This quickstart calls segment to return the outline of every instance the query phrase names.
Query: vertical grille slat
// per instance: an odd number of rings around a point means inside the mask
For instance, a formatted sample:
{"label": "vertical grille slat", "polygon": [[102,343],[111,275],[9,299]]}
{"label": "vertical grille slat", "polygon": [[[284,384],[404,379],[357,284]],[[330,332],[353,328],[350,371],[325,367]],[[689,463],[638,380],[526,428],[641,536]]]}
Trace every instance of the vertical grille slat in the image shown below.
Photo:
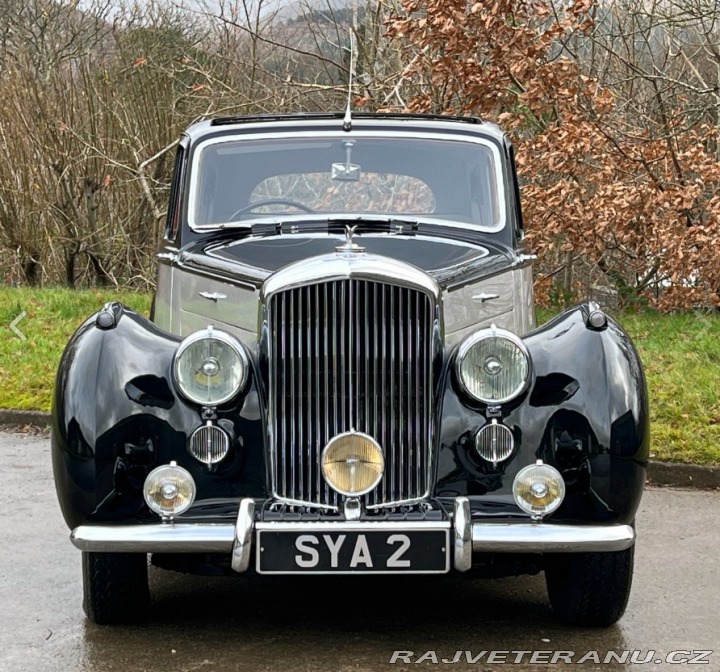
{"label": "vertical grille slat", "polygon": [[322,398],[320,391],[323,378],[327,381],[327,376],[322,373],[322,364],[323,358],[322,345],[327,328],[322,327],[323,312],[320,308],[320,285],[315,285],[315,407],[317,411],[315,419],[315,433],[313,437],[313,451],[311,456],[315,463],[315,502],[320,501],[320,489],[322,481],[322,473],[320,469],[320,438],[322,434],[323,410],[321,402]]}
{"label": "vertical grille slat", "polygon": [[[390,391],[396,390],[395,370],[397,359],[396,359],[394,329],[387,329],[387,335],[389,340],[390,362],[389,360],[390,372]],[[389,455],[389,464],[386,473],[391,483],[390,496],[393,501],[398,499],[396,490],[397,472],[397,467],[395,463],[396,451],[386,451],[386,455]],[[395,399],[392,393],[388,397],[390,401],[389,408],[389,437],[387,445],[395,445],[396,436],[395,411]],[[397,290],[394,286],[390,288],[390,313],[386,320],[392,321],[395,315],[396,303],[395,295]]]}
{"label": "vertical grille slat", "polygon": [[[373,328],[373,348],[372,352],[373,364],[373,378],[376,386],[379,379],[380,370],[378,366],[380,362],[380,332],[379,325],[385,321],[383,315],[382,307],[378,297],[378,284],[373,284],[373,303],[374,313],[368,312],[368,315],[374,314],[376,319],[368,319],[368,322],[372,322]],[[384,415],[384,410],[381,403],[372,404],[373,408],[373,425],[372,423],[373,436],[382,436],[380,432]],[[379,502],[377,490],[373,490],[371,494],[371,503],[375,505]],[[384,378],[379,387],[381,395],[385,387]]]}
{"label": "vertical grille slat", "polygon": [[373,436],[385,451],[386,473],[377,488],[364,497],[365,505],[374,507],[421,499],[428,494],[430,455],[433,439],[433,338],[434,300],[422,291],[380,282],[353,279],[318,283],[275,293],[268,302],[270,349],[269,393],[271,397],[271,477],[274,493],[278,498],[325,507],[337,507],[341,500],[322,478],[320,460],[323,448],[334,435],[354,429]]}
{"label": "vertical grille slat", "polygon": [[[423,366],[419,332],[415,332],[415,336],[413,370],[415,374],[415,390],[423,389],[421,385]],[[420,433],[422,406],[421,394],[414,397],[414,413],[415,423],[413,436],[416,444],[421,446],[421,438]],[[415,463],[416,468],[415,479],[415,489],[421,488],[421,458],[418,454]],[[420,316],[421,304],[417,294],[415,300],[415,314]]]}

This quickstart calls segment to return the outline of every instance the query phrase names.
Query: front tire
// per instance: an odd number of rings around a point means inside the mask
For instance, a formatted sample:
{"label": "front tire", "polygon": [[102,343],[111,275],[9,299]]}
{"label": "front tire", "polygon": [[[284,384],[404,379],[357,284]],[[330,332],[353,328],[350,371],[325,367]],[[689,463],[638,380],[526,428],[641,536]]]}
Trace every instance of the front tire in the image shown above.
{"label": "front tire", "polygon": [[150,602],[148,582],[147,554],[82,552],[83,578],[83,608],[88,619],[97,624],[137,623],[146,618]]}
{"label": "front tire", "polygon": [[617,622],[625,611],[631,588],[634,558],[634,545],[625,550],[613,552],[581,553],[560,554],[549,557],[545,569],[546,582],[550,603],[557,616],[565,623],[577,626],[608,626]]}

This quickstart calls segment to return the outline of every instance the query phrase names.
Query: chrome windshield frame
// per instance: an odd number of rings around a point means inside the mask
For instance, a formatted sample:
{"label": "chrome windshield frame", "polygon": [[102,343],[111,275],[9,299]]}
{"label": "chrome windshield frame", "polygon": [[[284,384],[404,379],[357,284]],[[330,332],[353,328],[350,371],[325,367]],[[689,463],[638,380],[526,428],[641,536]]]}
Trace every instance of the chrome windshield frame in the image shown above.
{"label": "chrome windshield frame", "polygon": [[[373,217],[399,217],[416,218],[468,231],[491,234],[501,232],[507,224],[506,178],[503,168],[501,148],[492,140],[479,136],[460,135],[449,133],[402,129],[402,133],[394,133],[382,130],[357,130],[350,133],[340,130],[306,131],[273,131],[268,129],[264,132],[231,134],[207,138],[198,142],[192,153],[189,174],[189,192],[187,208],[188,225],[194,233],[207,233],[235,228],[241,229],[245,228],[250,229],[253,224],[265,223],[269,220],[277,219],[277,212],[258,218],[248,219],[241,222],[226,222],[215,224],[197,224],[194,220],[194,214],[197,206],[199,183],[199,164],[203,150],[209,146],[241,141],[322,139],[335,140],[387,138],[395,140],[399,137],[411,139],[478,144],[492,152],[494,166],[497,204],[499,216],[498,223],[490,227],[471,223],[439,218],[420,216],[415,213],[368,213]],[[358,213],[331,212],[333,213],[316,213],[320,217],[357,217]],[[301,215],[295,219],[304,219]]]}

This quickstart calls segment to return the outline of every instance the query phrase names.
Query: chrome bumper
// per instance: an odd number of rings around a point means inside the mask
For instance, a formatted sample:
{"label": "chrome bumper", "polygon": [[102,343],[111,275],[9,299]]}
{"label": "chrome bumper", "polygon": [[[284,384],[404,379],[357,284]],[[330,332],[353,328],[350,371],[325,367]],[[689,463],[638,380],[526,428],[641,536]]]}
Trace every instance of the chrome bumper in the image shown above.
{"label": "chrome bumper", "polygon": [[[463,496],[455,500],[453,516],[453,567],[459,571],[466,571],[472,567],[472,553],[559,553],[619,551],[629,548],[635,541],[635,530],[629,525],[590,526],[551,524],[542,522],[522,523],[489,523],[472,521],[469,500]],[[74,546],[82,551],[101,552],[173,553],[232,553],[231,566],[237,572],[246,572],[251,558],[255,504],[253,499],[242,499],[235,524],[159,523],[129,526],[79,526],[72,531],[71,540]]]}
{"label": "chrome bumper", "polygon": [[74,546],[82,551],[99,552],[168,553],[232,553],[231,566],[237,572],[245,572],[249,566],[252,542],[255,502],[251,499],[242,499],[235,525],[229,524],[159,523],[142,525],[106,526],[79,526],[72,531],[70,539]]}

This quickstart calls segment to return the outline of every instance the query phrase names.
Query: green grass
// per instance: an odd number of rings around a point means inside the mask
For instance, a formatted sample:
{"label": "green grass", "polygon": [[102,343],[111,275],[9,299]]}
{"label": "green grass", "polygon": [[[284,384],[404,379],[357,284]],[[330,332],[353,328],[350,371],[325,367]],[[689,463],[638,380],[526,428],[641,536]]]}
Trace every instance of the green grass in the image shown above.
{"label": "green grass", "polygon": [[[652,454],[655,459],[702,464],[720,464],[720,316],[698,314],[663,315],[648,313],[619,315],[617,319],[633,338],[643,360],[651,395]],[[57,364],[69,337],[85,318],[98,310],[108,300],[118,300],[144,314],[149,312],[151,295],[107,290],[74,291],[65,289],[20,289],[0,287],[0,408],[49,411]],[[19,340],[8,326],[24,310],[28,314],[19,325],[28,341]],[[539,315],[541,321],[548,319],[553,313],[543,310]]]}
{"label": "green grass", "polygon": [[643,361],[650,393],[652,455],[654,459],[702,464],[720,464],[720,316],[697,313],[662,315],[650,313],[621,316],[618,321],[633,338]]}
{"label": "green grass", "polygon": [[[147,316],[152,296],[145,294],[118,292],[112,289],[84,290],[15,288],[0,287],[0,408],[10,408],[23,410],[49,410],[58,362],[68,340],[79,325],[88,317],[101,308],[106,301],[120,301]],[[23,341],[11,331],[10,324],[24,310],[28,314],[17,324],[28,340]]]}

